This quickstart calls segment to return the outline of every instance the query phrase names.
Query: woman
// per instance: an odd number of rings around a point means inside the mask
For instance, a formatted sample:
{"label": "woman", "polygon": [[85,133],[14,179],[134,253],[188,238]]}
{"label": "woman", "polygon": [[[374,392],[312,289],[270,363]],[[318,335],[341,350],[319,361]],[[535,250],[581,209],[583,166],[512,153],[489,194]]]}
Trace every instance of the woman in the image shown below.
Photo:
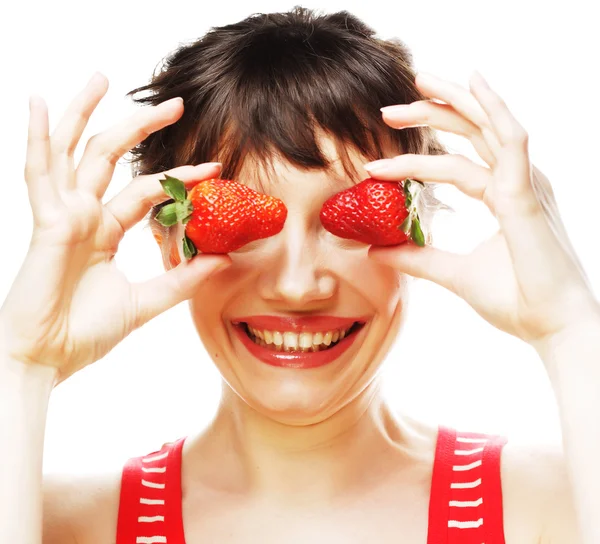
{"label": "woman", "polygon": [[[57,543],[343,542],[480,543],[597,542],[600,537],[598,483],[599,430],[584,424],[584,416],[598,412],[600,310],[561,223],[548,180],[529,163],[526,133],[480,75],[474,73],[468,90],[426,74],[414,75],[409,52],[401,43],[376,39],[371,29],[346,12],[319,17],[300,7],[289,13],[256,16],[231,26],[214,29],[198,42],[177,49],[148,87],[151,107],[90,140],[76,169],[72,154],[88,120],[107,89],[107,80],[98,73],[75,99],[50,138],[44,101],[32,96],[25,174],[35,225],[27,258],[0,311],[1,412],[12,416],[2,421],[2,468],[0,542]],[[492,325],[529,343],[544,361],[561,409],[565,453],[519,451],[501,437],[444,428],[431,428],[390,410],[381,397],[378,369],[401,327],[410,276],[430,279],[459,295]],[[183,300],[189,300],[193,323],[223,378],[223,399],[213,423],[205,430],[128,461],[122,472],[74,481],[41,479],[43,438],[48,398],[54,386],[103,356],[132,331]],[[500,231],[468,256],[451,255],[428,246],[404,245],[383,248],[334,237],[320,226],[319,211],[329,197],[367,177],[398,182],[408,177],[431,183],[451,183],[470,196],[482,200],[499,221]],[[289,213],[282,232],[225,255],[198,255],[188,262],[181,255],[182,226],[163,228],[154,220],[158,209],[168,201],[160,182],[167,172],[189,186],[214,177],[232,178],[283,201]],[[130,284],[115,267],[113,257],[124,234],[151,210],[150,221],[168,272],[143,284]],[[118,159],[133,148],[137,175],[130,185],[103,206],[101,202]],[[468,137],[488,168],[445,153],[432,128]],[[276,332],[289,339],[288,349],[309,333],[315,350],[276,353],[276,345],[255,346]]]}

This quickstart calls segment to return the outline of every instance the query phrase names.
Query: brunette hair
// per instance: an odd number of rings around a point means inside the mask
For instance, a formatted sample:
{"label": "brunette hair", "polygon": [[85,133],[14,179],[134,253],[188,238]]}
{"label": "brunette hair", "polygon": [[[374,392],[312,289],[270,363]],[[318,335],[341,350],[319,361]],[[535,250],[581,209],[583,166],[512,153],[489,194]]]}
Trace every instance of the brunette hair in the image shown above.
{"label": "brunette hair", "polygon": [[[318,130],[333,138],[346,175],[358,182],[357,174],[347,154],[349,145],[371,160],[382,158],[384,142],[390,142],[399,153],[441,154],[447,152],[428,126],[398,130],[388,127],[381,118],[381,106],[409,103],[426,98],[416,89],[412,53],[400,39],[380,39],[364,22],[346,11],[323,15],[297,5],[289,12],[252,15],[238,23],[212,28],[197,40],[180,46],[165,58],[148,83],[127,93],[128,98],[146,91],[148,95],[133,99],[135,103],[155,105],[177,96],[184,98],[185,112],[176,123],[150,135],[131,151],[133,175],[156,173],[181,165],[217,161],[223,164],[221,178],[235,179],[245,158],[250,156],[268,171],[275,154],[301,169],[328,169],[332,166],[318,145]],[[152,228],[164,233],[164,229],[153,217],[169,200],[151,210],[149,219]],[[428,184],[430,202],[436,201]]]}

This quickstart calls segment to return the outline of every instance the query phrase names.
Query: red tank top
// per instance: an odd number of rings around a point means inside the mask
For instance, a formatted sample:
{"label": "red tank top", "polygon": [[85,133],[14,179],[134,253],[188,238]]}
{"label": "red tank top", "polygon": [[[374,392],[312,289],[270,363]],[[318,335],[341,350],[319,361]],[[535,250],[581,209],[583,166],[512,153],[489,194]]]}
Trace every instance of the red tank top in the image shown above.
{"label": "red tank top", "polygon": [[[505,544],[503,525],[500,455],[506,441],[504,437],[480,433],[460,432],[440,425],[437,439],[429,506],[428,544]],[[117,528],[117,544],[185,544],[182,516],[181,485],[181,453],[185,437],[171,443],[164,444],[161,449],[144,456],[129,459],[123,468]]]}

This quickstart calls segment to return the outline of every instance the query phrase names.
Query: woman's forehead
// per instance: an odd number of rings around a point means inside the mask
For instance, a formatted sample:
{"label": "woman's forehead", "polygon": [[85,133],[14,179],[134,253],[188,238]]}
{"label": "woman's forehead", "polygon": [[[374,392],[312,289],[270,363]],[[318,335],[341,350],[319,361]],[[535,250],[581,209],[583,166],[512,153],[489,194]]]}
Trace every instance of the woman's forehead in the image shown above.
{"label": "woman's forehead", "polygon": [[[296,166],[276,153],[270,154],[264,161],[255,156],[248,155],[244,158],[237,176],[237,180],[259,191],[266,192],[270,186],[284,182],[305,181],[309,175],[342,190],[356,184],[368,177],[368,173],[364,170],[363,165],[373,160],[363,154],[353,146],[344,145],[341,157],[335,141],[331,136],[321,135],[318,140],[321,151],[329,163],[329,167],[321,168],[306,168]],[[398,155],[392,149],[388,149],[385,155],[390,156]]]}

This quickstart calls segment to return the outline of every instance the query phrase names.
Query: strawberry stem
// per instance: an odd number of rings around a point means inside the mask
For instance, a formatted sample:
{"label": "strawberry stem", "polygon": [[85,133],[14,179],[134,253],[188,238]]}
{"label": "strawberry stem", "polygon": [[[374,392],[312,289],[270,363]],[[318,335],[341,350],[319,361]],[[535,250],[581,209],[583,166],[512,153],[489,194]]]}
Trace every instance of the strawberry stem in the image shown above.
{"label": "strawberry stem", "polygon": [[[154,218],[165,227],[169,227],[181,222],[184,226],[189,222],[192,216],[193,208],[193,203],[187,197],[187,190],[183,182],[177,178],[165,174],[165,179],[159,180],[165,193],[172,198],[175,202],[165,205]],[[197,249],[191,239],[190,240],[185,234],[182,243],[185,258],[189,260],[198,253]]]}
{"label": "strawberry stem", "polygon": [[[408,210],[409,214],[399,228],[414,241],[416,245],[423,247],[425,244],[425,238],[421,226],[417,208],[418,195],[424,186],[424,183],[418,180],[413,180],[408,178],[403,181],[403,190],[405,197],[405,206]],[[411,190],[411,186],[413,183],[417,183],[421,186],[414,193],[415,198],[413,201],[413,193]]]}

